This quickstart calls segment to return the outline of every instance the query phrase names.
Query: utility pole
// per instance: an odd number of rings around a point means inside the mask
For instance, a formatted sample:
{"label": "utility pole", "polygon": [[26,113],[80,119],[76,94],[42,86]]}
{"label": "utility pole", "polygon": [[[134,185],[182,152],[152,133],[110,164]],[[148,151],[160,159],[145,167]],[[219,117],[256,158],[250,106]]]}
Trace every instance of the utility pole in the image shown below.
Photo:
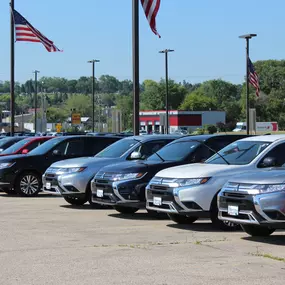
{"label": "utility pole", "polygon": [[246,39],[246,125],[247,135],[249,135],[249,111],[250,107],[249,94],[249,57],[249,40],[250,38],[258,36],[255,34],[245,34],[247,35],[242,35],[238,37],[241,38]]}
{"label": "utility pole", "polygon": [[139,95],[140,97],[139,74],[139,0],[133,0],[132,9],[132,41],[133,69],[133,134],[135,135],[139,135],[140,124],[139,119],[139,108],[140,100]]}
{"label": "utility pole", "polygon": [[95,101],[94,103],[95,99],[95,63],[100,62],[100,60],[93,59],[93,60],[88,61],[88,63],[92,63],[92,130],[94,133],[95,129]]}
{"label": "utility pole", "polygon": [[13,17],[14,5],[14,0],[10,0],[10,9],[11,7],[10,14],[10,125],[10,135],[14,137],[14,131],[15,131],[14,127],[15,123],[15,53],[14,26],[14,21]]}
{"label": "utility pole", "polygon": [[168,54],[169,52],[173,52],[175,51],[170,49],[166,49],[158,52],[161,53],[165,54],[165,72],[166,90],[165,104],[166,112],[166,134],[170,133],[169,132],[169,99],[169,95],[168,78]]}
{"label": "utility pole", "polygon": [[37,125],[37,74],[41,72],[37,70],[36,69],[33,73],[35,74],[35,96],[34,100],[35,102],[34,117],[35,117],[34,119],[35,133],[36,135]]}

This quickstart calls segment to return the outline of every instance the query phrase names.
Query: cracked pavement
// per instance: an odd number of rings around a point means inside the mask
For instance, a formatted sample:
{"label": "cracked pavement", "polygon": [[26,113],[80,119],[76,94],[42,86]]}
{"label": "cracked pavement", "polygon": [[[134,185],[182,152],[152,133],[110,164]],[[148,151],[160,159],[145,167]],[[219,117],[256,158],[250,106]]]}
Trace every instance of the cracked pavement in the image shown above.
{"label": "cracked pavement", "polygon": [[111,209],[92,209],[87,205],[75,208],[68,205],[63,199],[44,195],[34,198],[11,197],[0,193],[0,240],[1,284],[72,284],[180,284],[234,284],[250,285],[275,284],[284,284],[285,272],[285,232],[279,230],[270,237],[255,239],[248,236],[242,232],[222,232],[214,229],[208,220],[199,220],[192,225],[183,226],[175,224],[167,219],[153,219],[143,210],[131,216],[124,216]]}

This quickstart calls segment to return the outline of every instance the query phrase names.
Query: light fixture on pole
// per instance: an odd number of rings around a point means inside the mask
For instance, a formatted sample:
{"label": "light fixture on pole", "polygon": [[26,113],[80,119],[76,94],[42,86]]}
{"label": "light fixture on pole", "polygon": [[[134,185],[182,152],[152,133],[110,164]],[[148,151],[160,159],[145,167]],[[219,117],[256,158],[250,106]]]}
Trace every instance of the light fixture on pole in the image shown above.
{"label": "light fixture on pole", "polygon": [[250,39],[257,36],[257,34],[247,34],[239,36],[239,38],[246,39],[246,125],[247,135],[249,135],[249,111],[250,107],[249,94],[249,39]]}
{"label": "light fixture on pole", "polygon": [[94,103],[95,97],[94,99],[95,95],[95,63],[97,63],[101,61],[99,60],[94,59],[89,61],[88,62],[88,63],[92,63],[92,130],[94,133],[95,129],[95,114],[94,116],[95,110],[95,101]]}
{"label": "light fixture on pole", "polygon": [[169,132],[169,105],[168,101],[169,97],[168,82],[168,54],[169,52],[173,52],[175,51],[170,49],[166,49],[158,52],[161,53],[165,54],[165,72],[166,90],[165,106],[166,112],[166,134],[170,133]]}

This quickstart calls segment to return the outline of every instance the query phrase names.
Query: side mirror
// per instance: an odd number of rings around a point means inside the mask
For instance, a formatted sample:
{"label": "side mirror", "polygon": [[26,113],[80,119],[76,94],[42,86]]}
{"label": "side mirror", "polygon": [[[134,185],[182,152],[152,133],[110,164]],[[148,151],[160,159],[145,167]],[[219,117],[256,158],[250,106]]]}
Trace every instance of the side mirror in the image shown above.
{"label": "side mirror", "polygon": [[61,156],[62,155],[61,151],[57,150],[59,149],[54,149],[56,150],[53,150],[52,154],[55,156]]}
{"label": "side mirror", "polygon": [[23,149],[22,152],[22,154],[26,154],[30,151],[27,149]]}
{"label": "side mirror", "polygon": [[262,167],[264,168],[277,166],[277,159],[273,157],[267,157],[262,161],[261,166]]}
{"label": "side mirror", "polygon": [[130,159],[131,158],[133,160],[137,160],[142,158],[142,156],[140,152],[135,152],[131,153]]}

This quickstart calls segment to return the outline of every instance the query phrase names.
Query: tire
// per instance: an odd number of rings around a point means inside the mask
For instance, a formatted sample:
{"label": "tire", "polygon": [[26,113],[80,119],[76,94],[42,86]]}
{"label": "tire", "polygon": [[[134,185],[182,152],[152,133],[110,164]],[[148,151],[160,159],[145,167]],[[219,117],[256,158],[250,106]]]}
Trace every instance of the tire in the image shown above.
{"label": "tire", "polygon": [[191,224],[195,222],[198,218],[199,217],[194,217],[182,215],[176,214],[168,214],[168,216],[170,219],[178,224]]}
{"label": "tire", "polygon": [[18,178],[16,179],[15,188],[16,193],[22,196],[28,197],[32,197],[37,196],[41,189],[42,184],[40,175],[34,172],[27,172],[20,174]]}
{"label": "tire", "polygon": [[80,197],[67,196],[63,196],[63,197],[67,203],[68,203],[75,206],[81,206],[85,204],[88,200],[88,198],[86,197],[82,197],[78,198]]}
{"label": "tire", "polygon": [[252,236],[255,237],[255,236],[258,237],[258,236],[263,237],[269,236],[276,230],[266,227],[251,225],[243,225],[241,226],[243,230],[243,231]]}
{"label": "tire", "polygon": [[217,200],[217,195],[216,195],[212,202],[210,213],[210,216],[213,226],[218,229],[224,231],[237,231],[241,229],[240,225],[229,221],[222,221],[218,219],[218,215]]}
{"label": "tire", "polygon": [[113,206],[114,209],[120,213],[125,214],[133,214],[139,210],[138,208],[127,207],[123,206]]}

